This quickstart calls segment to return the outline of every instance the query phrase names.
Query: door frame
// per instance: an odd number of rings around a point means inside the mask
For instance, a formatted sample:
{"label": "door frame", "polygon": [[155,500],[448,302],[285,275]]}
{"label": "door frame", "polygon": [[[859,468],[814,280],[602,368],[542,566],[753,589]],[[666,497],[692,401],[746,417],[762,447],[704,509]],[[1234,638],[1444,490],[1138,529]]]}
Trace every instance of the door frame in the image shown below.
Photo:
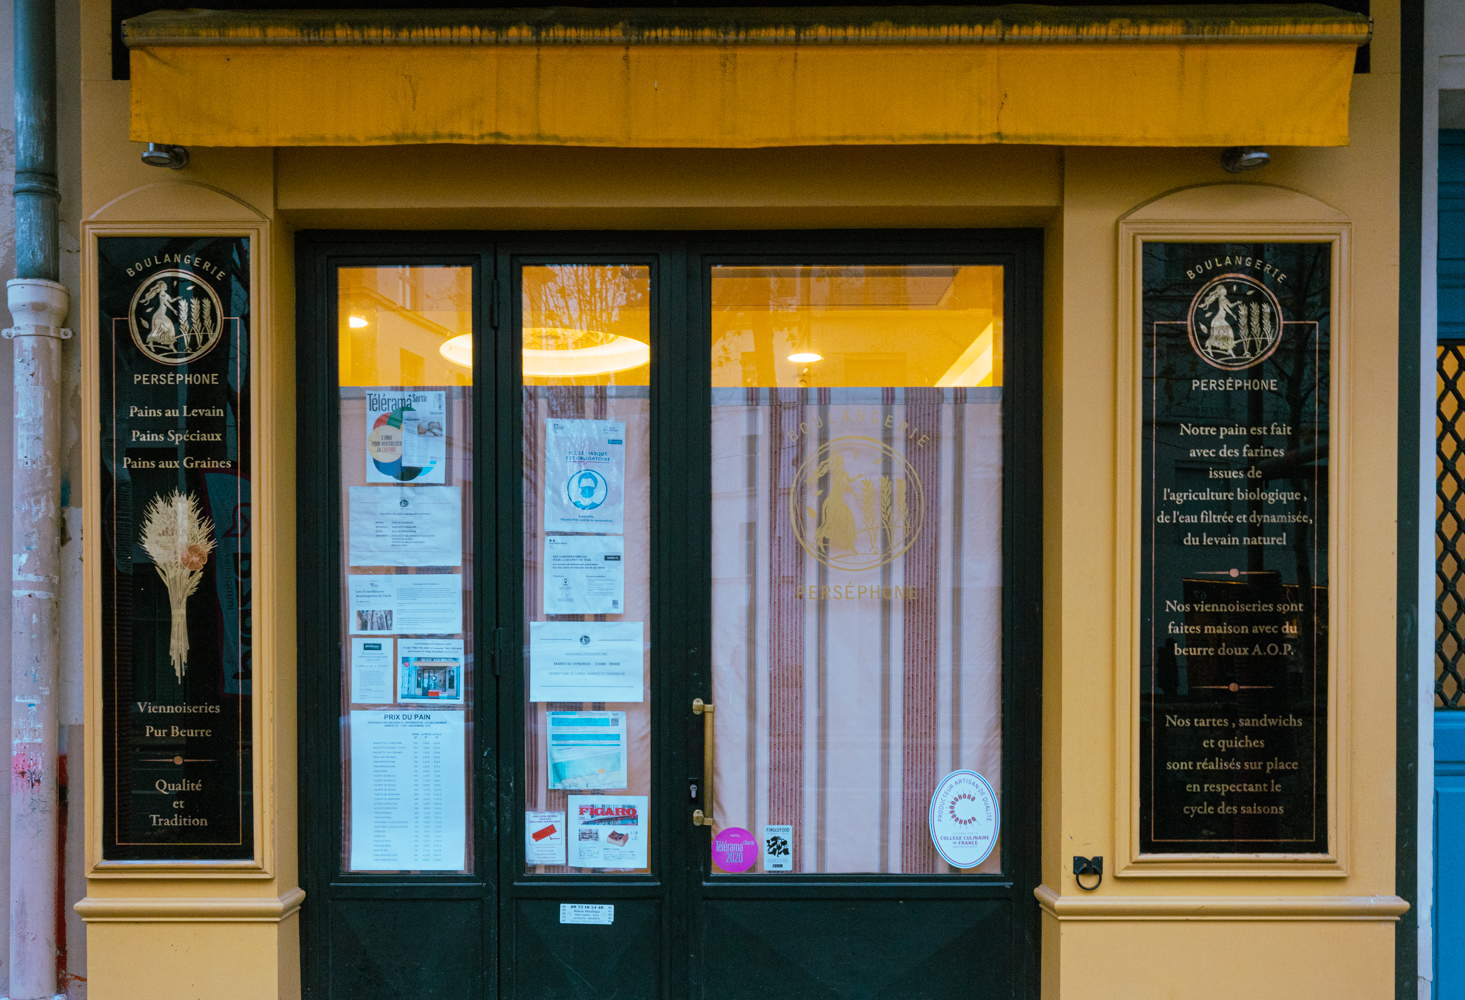
{"label": "door frame", "polygon": [[[918,899],[1002,897],[1012,901],[1013,996],[1038,997],[1039,910],[1032,890],[1040,883],[1042,508],[1031,499],[1042,496],[1042,230],[1015,230],[858,230],[747,232],[491,232],[301,231],[296,235],[297,496],[325,496],[327,501],[297,507],[299,826],[303,989],[307,997],[329,997],[333,900],[481,899],[482,915],[480,997],[513,996],[515,904],[525,899],[594,902],[659,899],[663,932],[656,996],[665,999],[707,993],[697,974],[698,900],[720,895],[753,898],[770,890],[764,875],[734,884],[711,883],[707,833],[665,835],[679,823],[692,832],[686,780],[700,772],[702,729],[687,708],[694,696],[710,698],[710,381],[710,292],[704,279],[712,262],[811,263],[1002,263],[1005,273],[1003,448],[1003,874],[999,876],[774,876],[781,898]],[[474,455],[492,464],[474,476],[475,710],[475,876],[341,875],[340,640],[333,629],[310,628],[310,623],[339,621],[339,439],[334,392],[336,329],[333,268],[374,263],[475,265],[475,337],[494,349],[474,351],[475,396]],[[520,455],[519,264],[649,262],[653,266],[651,417],[651,606],[653,751],[651,876],[523,876],[522,810],[523,712],[517,683],[497,698],[497,684],[523,661],[512,637],[522,624]]]}

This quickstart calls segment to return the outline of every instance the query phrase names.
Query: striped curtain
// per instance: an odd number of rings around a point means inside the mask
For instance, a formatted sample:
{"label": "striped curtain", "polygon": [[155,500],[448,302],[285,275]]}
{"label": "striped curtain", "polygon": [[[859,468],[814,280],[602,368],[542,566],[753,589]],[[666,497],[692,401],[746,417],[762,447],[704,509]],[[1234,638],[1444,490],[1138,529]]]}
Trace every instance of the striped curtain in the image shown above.
{"label": "striped curtain", "polygon": [[[1001,795],[1001,388],[994,388],[713,389],[712,432],[713,470],[713,699],[717,707],[716,816],[719,826],[747,828],[758,837],[765,823],[793,826],[793,870],[809,873],[954,873],[936,852],[926,827],[930,798],[942,776],[959,769],[977,770]],[[975,871],[1000,871],[1000,849]]]}

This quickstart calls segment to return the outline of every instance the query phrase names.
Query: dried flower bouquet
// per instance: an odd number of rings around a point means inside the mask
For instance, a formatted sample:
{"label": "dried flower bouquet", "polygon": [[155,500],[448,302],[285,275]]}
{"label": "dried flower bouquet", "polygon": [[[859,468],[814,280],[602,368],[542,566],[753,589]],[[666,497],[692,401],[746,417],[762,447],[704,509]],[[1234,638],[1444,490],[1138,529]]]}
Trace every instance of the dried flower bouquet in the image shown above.
{"label": "dried flower bouquet", "polygon": [[170,660],[180,683],[184,677],[189,646],[187,627],[187,600],[198,588],[208,557],[215,547],[213,536],[214,526],[210,518],[203,514],[198,500],[194,495],[175,490],[170,494],[154,497],[145,510],[142,528],[141,544],[153,561],[168,590],[171,610]]}

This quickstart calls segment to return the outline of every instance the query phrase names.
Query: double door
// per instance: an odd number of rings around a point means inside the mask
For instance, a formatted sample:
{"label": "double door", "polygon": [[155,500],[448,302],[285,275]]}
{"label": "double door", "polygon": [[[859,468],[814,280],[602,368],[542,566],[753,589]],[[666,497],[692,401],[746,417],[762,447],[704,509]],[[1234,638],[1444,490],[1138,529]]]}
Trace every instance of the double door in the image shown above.
{"label": "double door", "polygon": [[1039,392],[1037,236],[1023,233],[866,234],[301,235],[298,250],[299,710],[304,983],[309,997],[947,997],[1036,996]]}

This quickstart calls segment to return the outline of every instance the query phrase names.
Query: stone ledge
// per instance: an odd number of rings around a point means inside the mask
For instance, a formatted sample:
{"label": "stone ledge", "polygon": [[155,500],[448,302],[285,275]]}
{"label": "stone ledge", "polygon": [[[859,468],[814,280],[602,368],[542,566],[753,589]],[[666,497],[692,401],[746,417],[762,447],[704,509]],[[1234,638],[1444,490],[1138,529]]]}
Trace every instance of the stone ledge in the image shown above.
{"label": "stone ledge", "polygon": [[1174,896],[1062,895],[1046,885],[1039,885],[1033,892],[1044,912],[1062,921],[1176,921],[1199,920],[1254,921],[1397,921],[1410,905],[1399,896]]}
{"label": "stone ledge", "polygon": [[88,923],[105,922],[143,923],[162,922],[186,923],[209,922],[257,922],[278,923],[297,912],[305,899],[305,892],[297,886],[278,897],[198,898],[101,898],[88,896],[75,904],[75,911]]}

